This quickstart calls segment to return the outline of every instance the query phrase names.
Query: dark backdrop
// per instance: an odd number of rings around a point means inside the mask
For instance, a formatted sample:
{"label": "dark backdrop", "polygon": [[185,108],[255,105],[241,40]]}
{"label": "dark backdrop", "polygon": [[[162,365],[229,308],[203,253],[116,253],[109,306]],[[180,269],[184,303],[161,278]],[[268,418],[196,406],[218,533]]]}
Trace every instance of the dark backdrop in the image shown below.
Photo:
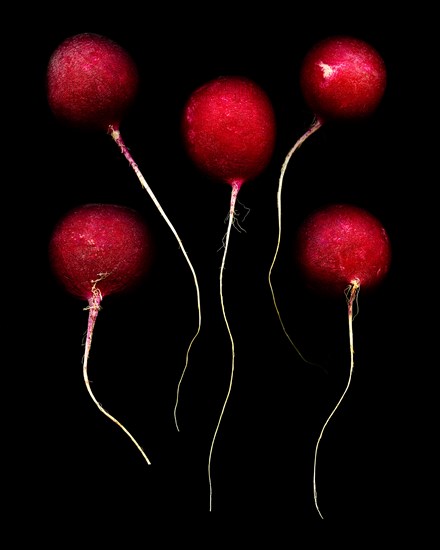
{"label": "dark backdrop", "polygon": [[[96,514],[96,502],[114,516],[127,511],[198,512],[209,511],[208,453],[231,375],[231,345],[220,307],[219,276],[230,194],[227,184],[211,181],[197,171],[183,151],[179,127],[183,105],[191,92],[206,81],[223,74],[243,74],[260,83],[274,103],[278,128],[276,148],[268,168],[255,180],[244,184],[239,195],[242,232],[232,231],[224,276],[224,303],[235,345],[235,373],[231,393],[215,444],[212,460],[213,512],[286,513],[295,522],[320,520],[313,504],[312,472],[314,447],[322,425],[344,390],[350,370],[346,297],[331,300],[314,295],[301,284],[293,261],[292,242],[297,226],[310,211],[329,202],[351,202],[369,210],[382,221],[391,239],[394,260],[388,277],[373,293],[360,293],[358,314],[354,322],[355,368],[349,392],[324,433],[318,456],[318,488],[321,510],[327,519],[380,518],[416,507],[415,491],[425,484],[423,470],[415,466],[414,448],[423,449],[425,440],[413,416],[421,413],[420,391],[419,332],[418,302],[423,289],[412,266],[419,250],[413,229],[423,177],[410,184],[417,148],[410,130],[418,115],[412,105],[413,83],[406,70],[412,35],[378,15],[368,19],[335,13],[333,18],[299,13],[288,19],[283,11],[265,10],[251,16],[199,12],[197,17],[171,12],[99,18],[59,19],[21,33],[31,52],[21,76],[27,99],[17,111],[13,147],[19,156],[9,169],[15,199],[6,209],[15,221],[20,268],[4,298],[17,314],[8,363],[14,384],[4,388],[14,426],[10,448],[15,464],[22,464],[18,493],[21,503],[38,502],[43,493],[56,510],[80,500],[82,513]],[[86,304],[70,296],[56,283],[48,265],[47,247],[55,222],[72,207],[89,202],[112,202],[134,207],[146,217],[158,244],[157,258],[146,284],[129,295],[106,297],[96,324],[88,370],[96,397],[140,441],[152,463],[149,467],[123,432],[100,413],[86,391],[81,371],[87,318]],[[196,292],[191,272],[169,228],[111,138],[105,134],[72,130],[55,120],[46,103],[45,72],[50,54],[63,39],[79,32],[96,32],[110,37],[127,49],[139,65],[142,85],[136,103],[121,124],[121,134],[146,179],[179,234],[196,271],[201,289],[202,330],[192,349],[182,386],[178,411],[181,431],[176,431],[173,416],[177,385],[185,362],[186,349],[197,327]],[[272,303],[267,278],[277,239],[276,193],[281,165],[288,151],[313,120],[299,90],[298,75],[302,57],[317,40],[341,32],[370,41],[382,55],[388,68],[388,87],[378,110],[367,120],[351,124],[329,123],[308,139],[292,158],[284,179],[282,244],[272,280],[285,326],[302,353],[319,367],[303,362],[283,334]]]}

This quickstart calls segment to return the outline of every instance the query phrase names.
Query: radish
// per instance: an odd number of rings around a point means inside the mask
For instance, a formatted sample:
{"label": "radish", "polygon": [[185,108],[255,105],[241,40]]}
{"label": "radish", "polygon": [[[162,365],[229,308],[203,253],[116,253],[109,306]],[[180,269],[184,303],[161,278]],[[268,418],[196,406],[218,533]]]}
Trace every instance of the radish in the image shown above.
{"label": "radish", "polygon": [[305,100],[321,124],[327,120],[345,120],[349,121],[370,116],[378,107],[384,94],[386,86],[386,68],[383,58],[373,46],[360,39],[349,36],[332,36],[319,42],[312,47],[303,60],[300,72],[300,85]]}
{"label": "radish", "polygon": [[369,212],[357,206],[349,204],[334,204],[325,206],[309,215],[303,222],[298,231],[295,244],[295,255],[300,273],[309,287],[320,294],[335,297],[345,294],[348,306],[349,341],[351,361],[347,385],[336,405],[324,424],[317,441],[314,462],[313,485],[315,504],[319,515],[323,518],[317,503],[316,476],[316,464],[318,447],[325,428],[346,394],[350,385],[354,364],[354,353],[352,324],[353,318],[353,307],[361,288],[370,291],[380,284],[389,271],[391,260],[391,249],[389,237],[381,222]]}
{"label": "radish", "polygon": [[88,129],[106,131],[119,129],[123,117],[134,102],[139,88],[139,76],[137,66],[129,54],[119,45],[106,37],[92,33],[83,33],[66,38],[50,56],[47,73],[47,97],[50,108],[56,117],[68,124]]}
{"label": "radish", "polygon": [[[107,37],[93,33],[80,33],[67,38],[55,49],[49,60],[47,71],[47,99],[53,114],[62,121],[73,126],[90,130],[100,130],[108,132],[120,149],[176,238],[193,276],[197,296],[198,326],[195,334],[190,342],[186,353],[185,370],[188,364],[190,350],[201,329],[201,310],[199,285],[195,271],[181,240],[176,230],[162,208],[129,151],[121,135],[120,128],[122,119],[134,102],[138,91],[139,83],[138,69],[134,60],[125,49]],[[176,429],[180,429],[175,416]]]}
{"label": "radish", "polygon": [[224,250],[220,273],[220,298],[223,315],[231,343],[232,353],[232,363],[229,387],[213,437],[208,460],[208,471],[210,491],[210,510],[212,510],[212,487],[210,471],[211,459],[215,440],[231,390],[234,372],[235,345],[225,312],[223,296],[223,274],[232,225],[237,225],[235,214],[238,193],[244,183],[256,178],[267,166],[274,151],[276,131],[275,113],[268,95],[258,84],[246,77],[229,75],[215,78],[196,89],[189,97],[184,107],[182,121],[182,132],[184,144],[188,155],[201,172],[211,179],[223,182],[231,186],[227,231],[223,244]]}
{"label": "radish", "polygon": [[118,425],[130,438],[139,450],[148,464],[149,460],[142,448],[124,426],[104,409],[92,392],[88,376],[88,362],[95,324],[104,296],[133,290],[146,276],[152,264],[154,253],[153,239],[149,229],[138,213],[127,207],[110,204],[97,204],[93,203],[79,206],[71,210],[60,219],[54,228],[49,244],[49,261],[55,277],[64,288],[75,297],[88,302],[88,322],[83,363],[83,375],[86,387],[93,401],[101,412]]}
{"label": "radish", "polygon": [[275,252],[268,276],[270,289],[277,314],[286,335],[297,352],[301,355],[285,329],[277,306],[271,278],[281,242],[281,196],[284,175],[291,157],[300,146],[327,121],[359,121],[369,116],[376,110],[382,99],[386,88],[387,74],[384,60],[375,48],[361,39],[348,36],[339,35],[326,38],[315,44],[308,52],[303,60],[300,71],[300,85],[304,98],[314,115],[314,120],[307,130],[297,141],[287,154],[281,169],[277,197],[278,223],[278,238]]}

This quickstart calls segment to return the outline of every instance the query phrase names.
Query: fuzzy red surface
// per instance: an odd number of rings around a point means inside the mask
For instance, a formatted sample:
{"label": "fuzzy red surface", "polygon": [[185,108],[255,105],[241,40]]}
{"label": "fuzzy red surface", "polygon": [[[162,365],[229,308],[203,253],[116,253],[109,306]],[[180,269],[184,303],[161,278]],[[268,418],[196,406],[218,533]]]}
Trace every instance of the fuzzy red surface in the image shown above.
{"label": "fuzzy red surface", "polygon": [[215,179],[231,184],[236,183],[241,184],[258,176],[268,164],[274,150],[276,131],[275,115],[270,99],[262,88],[250,79],[238,76],[223,76],[206,83],[192,93],[185,106],[182,121],[182,133],[187,152],[199,169]]}
{"label": "fuzzy red surface", "polygon": [[385,92],[387,77],[385,62],[376,49],[364,41],[350,36],[332,36],[317,43],[306,55],[303,61],[300,72],[300,84],[304,98],[316,116],[323,121],[330,119],[355,119],[368,116],[375,111]]}
{"label": "fuzzy red surface", "polygon": [[87,204],[73,209],[64,216],[55,227],[49,245],[50,262],[55,275],[66,290],[77,297],[88,300],[96,290],[103,296],[128,290],[140,282],[147,273],[151,265],[154,253],[152,236],[144,221],[136,211],[124,206],[108,204]]}
{"label": "fuzzy red surface", "polygon": [[92,33],[82,33],[68,38],[59,45],[50,57],[47,70],[47,96],[49,105],[56,117],[74,126],[107,130],[110,125],[115,129],[119,128],[122,117],[133,102],[139,88],[139,76],[135,62],[121,46],[106,37]]}
{"label": "fuzzy red surface", "polygon": [[354,205],[344,204],[333,204],[320,209],[310,214],[299,229],[296,238],[296,258],[302,275],[309,286],[317,291],[332,295],[341,294],[350,285],[356,282],[363,288],[372,288],[379,284],[389,271],[391,260],[391,246],[387,232],[378,219],[369,212]]}

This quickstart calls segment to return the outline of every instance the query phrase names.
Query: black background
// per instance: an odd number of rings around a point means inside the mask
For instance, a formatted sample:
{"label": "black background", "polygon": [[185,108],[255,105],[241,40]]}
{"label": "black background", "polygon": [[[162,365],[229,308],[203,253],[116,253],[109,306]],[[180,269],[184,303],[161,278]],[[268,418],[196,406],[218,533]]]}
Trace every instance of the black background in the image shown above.
{"label": "black background", "polygon": [[[174,8],[138,16],[118,13],[106,18],[60,17],[22,33],[22,43],[29,45],[25,71],[18,71],[27,95],[16,115],[14,148],[20,157],[12,164],[14,193],[27,222],[17,221],[19,283],[6,299],[19,318],[13,328],[12,377],[10,416],[16,419],[10,449],[22,467],[17,493],[23,504],[45,498],[56,510],[80,501],[81,514],[97,515],[96,503],[112,517],[128,512],[209,512],[208,452],[231,375],[231,344],[220,308],[219,277],[230,194],[227,184],[210,181],[193,167],[182,148],[179,124],[184,103],[192,91],[207,80],[225,74],[245,74],[266,89],[276,111],[278,132],[275,152],[267,169],[254,181],[243,184],[238,205],[243,232],[232,231],[224,276],[224,302],[236,349],[234,382],[212,456],[213,512],[258,514],[285,513],[295,522],[320,520],[313,502],[312,475],[314,449],[319,432],[346,385],[349,371],[348,323],[345,296],[332,300],[314,295],[301,285],[293,261],[291,245],[296,228],[310,211],[329,202],[348,202],[367,208],[383,222],[393,246],[393,265],[384,283],[372,293],[362,292],[354,325],[355,367],[349,392],[324,433],[318,456],[318,494],[325,519],[384,518],[421,506],[415,496],[429,475],[417,466],[424,453],[418,383],[426,366],[420,356],[418,304],[424,288],[413,265],[419,249],[413,226],[419,226],[418,196],[423,195],[423,177],[409,185],[418,150],[412,132],[418,116],[413,101],[414,83],[407,64],[416,65],[411,32],[379,15],[296,13],[289,17],[281,10],[236,13],[217,8],[177,13]],[[95,328],[88,370],[96,397],[138,440],[153,463],[149,467],[124,433],[100,413],[88,395],[82,376],[83,341],[87,323],[86,304],[69,295],[56,284],[48,264],[47,247],[54,225],[71,207],[90,202],[120,203],[138,209],[146,218],[156,238],[158,254],[147,282],[133,294],[106,297]],[[125,47],[139,65],[142,86],[136,102],[121,124],[121,134],[156,197],[179,234],[197,274],[201,291],[202,331],[193,346],[182,385],[178,412],[181,431],[177,433],[173,417],[177,386],[185,361],[186,349],[197,328],[196,292],[192,275],[175,238],[113,140],[104,133],[73,130],[55,120],[46,103],[45,72],[50,55],[64,38],[84,31],[106,35]],[[272,280],[285,326],[303,354],[324,369],[303,362],[283,334],[272,303],[267,278],[277,239],[276,193],[281,166],[286,154],[314,118],[301,96],[297,78],[302,57],[317,40],[340,32],[368,40],[382,54],[388,69],[388,88],[378,109],[370,119],[349,124],[327,123],[305,142],[291,160],[284,179],[282,243]]]}

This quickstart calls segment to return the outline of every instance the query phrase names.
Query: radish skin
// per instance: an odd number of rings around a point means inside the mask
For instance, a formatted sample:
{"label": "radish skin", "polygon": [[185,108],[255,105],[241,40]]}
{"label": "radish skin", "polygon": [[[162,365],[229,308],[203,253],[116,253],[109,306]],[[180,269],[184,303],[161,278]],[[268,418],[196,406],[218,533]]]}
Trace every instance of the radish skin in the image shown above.
{"label": "radish skin", "polygon": [[106,37],[93,33],[81,33],[67,38],[53,51],[48,63],[46,80],[47,98],[50,107],[56,118],[68,125],[83,129],[108,131],[109,126],[119,129],[122,119],[134,103],[139,87],[139,76],[137,66],[129,54],[118,44]]}

